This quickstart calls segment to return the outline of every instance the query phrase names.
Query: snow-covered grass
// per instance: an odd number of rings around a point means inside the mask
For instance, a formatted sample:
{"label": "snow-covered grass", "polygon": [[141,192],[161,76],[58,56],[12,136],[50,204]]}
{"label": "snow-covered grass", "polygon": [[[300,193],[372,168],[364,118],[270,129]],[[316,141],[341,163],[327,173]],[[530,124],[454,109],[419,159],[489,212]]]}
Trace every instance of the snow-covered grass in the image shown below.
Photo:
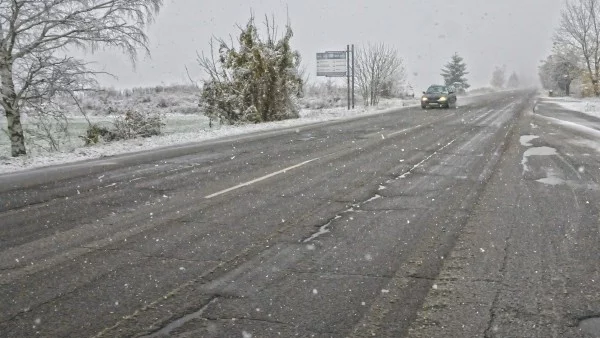
{"label": "snow-covered grass", "polygon": [[[75,146],[62,152],[47,153],[38,151],[24,157],[16,158],[8,158],[9,150],[6,135],[1,135],[6,139],[0,146],[4,156],[0,156],[0,173],[5,173],[40,167],[73,162],[153,149],[161,147],[170,146],[202,141],[224,137],[305,125],[308,124],[349,118],[371,114],[378,114],[389,108],[394,108],[417,105],[420,103],[417,99],[405,100],[395,99],[391,100],[383,100],[378,107],[358,107],[349,111],[344,108],[314,109],[302,109],[299,119],[275,122],[234,126],[217,126],[209,128],[208,121],[204,116],[196,115],[168,114],[166,118],[167,125],[163,135],[153,137],[105,143],[87,147],[75,135],[81,135],[88,123],[82,118],[73,118],[71,125]],[[96,115],[93,122],[109,123],[113,117],[107,116],[101,117]]]}

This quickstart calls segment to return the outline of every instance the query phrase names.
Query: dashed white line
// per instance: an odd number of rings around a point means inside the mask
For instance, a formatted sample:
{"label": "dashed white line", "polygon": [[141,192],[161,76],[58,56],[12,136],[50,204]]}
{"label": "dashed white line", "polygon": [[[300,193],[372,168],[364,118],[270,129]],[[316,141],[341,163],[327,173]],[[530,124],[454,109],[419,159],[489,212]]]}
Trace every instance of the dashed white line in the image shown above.
{"label": "dashed white line", "polygon": [[399,131],[394,132],[387,135],[388,137],[392,137],[392,136],[407,132],[418,128],[422,127],[422,125],[418,125],[413,127],[404,129]]}
{"label": "dashed white line", "polygon": [[267,179],[305,165],[312,162],[317,160],[321,158],[315,158],[286,168],[269,174],[252,180],[247,182],[242,183],[227,189],[222,190],[218,192],[205,196],[205,199],[209,199],[243,187],[248,186]]}
{"label": "dashed white line", "polygon": [[410,169],[398,177],[398,178],[402,179],[405,178],[415,170],[431,158],[436,155],[441,151],[449,146],[454,143],[457,139],[456,138],[451,141],[442,147],[437,150],[433,153],[425,158],[415,165]]}

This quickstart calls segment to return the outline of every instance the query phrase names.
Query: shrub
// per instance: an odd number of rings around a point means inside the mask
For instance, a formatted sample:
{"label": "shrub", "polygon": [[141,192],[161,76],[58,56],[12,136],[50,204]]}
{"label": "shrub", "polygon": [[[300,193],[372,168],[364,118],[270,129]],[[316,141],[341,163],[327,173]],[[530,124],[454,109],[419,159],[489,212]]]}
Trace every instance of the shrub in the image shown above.
{"label": "shrub", "polygon": [[149,137],[159,135],[161,134],[161,130],[164,126],[163,117],[159,114],[153,114],[145,113],[133,110],[128,110],[123,116],[116,119],[114,123],[114,129],[113,131],[117,140],[124,139],[131,139],[141,137]]}
{"label": "shrub", "polygon": [[115,135],[113,131],[108,130],[108,128],[100,126],[96,124],[90,124],[86,131],[86,134],[79,137],[84,140],[86,146],[87,146],[99,143],[101,139],[102,140],[108,142],[109,142],[115,139]]}
{"label": "shrub", "polygon": [[299,117],[299,109],[297,100],[302,88],[302,79],[299,74],[300,54],[292,49],[290,41],[293,35],[291,28],[288,24],[283,35],[279,38],[274,22],[266,21],[267,37],[261,37],[253,16],[241,31],[236,43],[229,44],[223,40],[217,40],[218,47],[211,40],[211,56],[203,55],[199,57],[200,67],[209,75],[209,79],[205,81],[201,92],[200,105],[205,115],[210,119],[230,124],[275,121]]}
{"label": "shrub", "polygon": [[158,108],[166,108],[170,106],[171,105],[167,100],[166,98],[160,98],[160,99],[157,105]]}

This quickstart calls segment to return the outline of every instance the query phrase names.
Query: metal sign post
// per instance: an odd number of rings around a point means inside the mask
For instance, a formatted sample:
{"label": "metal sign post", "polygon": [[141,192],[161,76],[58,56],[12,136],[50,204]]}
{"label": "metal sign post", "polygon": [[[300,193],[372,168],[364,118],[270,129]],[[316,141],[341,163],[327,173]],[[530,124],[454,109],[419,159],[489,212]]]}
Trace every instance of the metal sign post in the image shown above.
{"label": "metal sign post", "polygon": [[355,107],[355,59],[354,44],[352,44],[352,88],[352,109],[356,108]]}
{"label": "metal sign post", "polygon": [[347,94],[348,92],[347,98],[347,102],[348,110],[352,109],[351,108],[351,93],[350,74],[351,76],[350,67],[350,45],[347,45],[347,49],[346,54],[348,57],[346,58],[347,64]]}

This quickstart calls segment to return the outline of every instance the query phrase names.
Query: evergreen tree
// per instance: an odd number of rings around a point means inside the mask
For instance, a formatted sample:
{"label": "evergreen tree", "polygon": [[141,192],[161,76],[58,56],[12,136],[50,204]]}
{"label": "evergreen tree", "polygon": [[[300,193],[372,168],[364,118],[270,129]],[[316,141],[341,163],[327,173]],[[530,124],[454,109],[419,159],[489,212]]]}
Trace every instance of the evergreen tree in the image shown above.
{"label": "evergreen tree", "polygon": [[506,71],[506,67],[505,65],[501,67],[496,67],[493,73],[492,78],[490,84],[491,84],[493,88],[503,88],[506,80],[505,77]]}
{"label": "evergreen tree", "polygon": [[455,86],[457,90],[462,91],[466,90],[470,87],[465,76],[469,74],[466,70],[466,64],[463,58],[458,55],[456,52],[452,57],[450,62],[447,63],[442,70],[441,76],[443,77],[446,86]]}
{"label": "evergreen tree", "polygon": [[516,73],[517,72],[513,72],[509,78],[507,83],[507,87],[510,88],[517,88],[519,85],[519,79]]}

